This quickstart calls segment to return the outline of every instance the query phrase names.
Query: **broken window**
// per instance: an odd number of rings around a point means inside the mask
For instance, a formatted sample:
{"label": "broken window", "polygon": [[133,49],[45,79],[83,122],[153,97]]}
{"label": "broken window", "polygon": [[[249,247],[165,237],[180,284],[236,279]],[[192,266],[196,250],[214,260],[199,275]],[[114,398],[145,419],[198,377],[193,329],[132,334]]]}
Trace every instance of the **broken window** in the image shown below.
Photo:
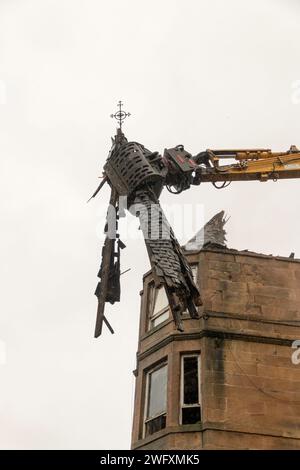
{"label": "broken window", "polygon": [[151,297],[150,308],[150,323],[149,327],[150,329],[155,327],[161,323],[169,318],[169,305],[168,300],[164,286],[161,286],[157,288],[153,285],[151,288],[151,294],[150,292]]}
{"label": "broken window", "polygon": [[181,424],[193,424],[201,421],[200,389],[200,357],[199,353],[194,355],[183,355],[181,365],[181,409],[180,418]]}
{"label": "broken window", "polygon": [[166,417],[167,395],[167,363],[154,369],[147,374],[146,385],[146,398],[145,415],[144,438],[166,427]]}

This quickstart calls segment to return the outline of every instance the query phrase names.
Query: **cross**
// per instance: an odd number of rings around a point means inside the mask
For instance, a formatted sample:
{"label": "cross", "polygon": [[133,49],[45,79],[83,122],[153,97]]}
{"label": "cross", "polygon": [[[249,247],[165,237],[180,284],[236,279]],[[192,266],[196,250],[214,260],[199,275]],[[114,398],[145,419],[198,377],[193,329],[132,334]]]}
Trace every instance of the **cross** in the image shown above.
{"label": "cross", "polygon": [[122,129],[122,125],[125,119],[131,115],[131,114],[126,112],[123,110],[122,109],[123,104],[122,101],[119,101],[118,104],[119,109],[116,113],[112,114],[111,113],[111,118],[115,118],[118,122],[120,130]]}

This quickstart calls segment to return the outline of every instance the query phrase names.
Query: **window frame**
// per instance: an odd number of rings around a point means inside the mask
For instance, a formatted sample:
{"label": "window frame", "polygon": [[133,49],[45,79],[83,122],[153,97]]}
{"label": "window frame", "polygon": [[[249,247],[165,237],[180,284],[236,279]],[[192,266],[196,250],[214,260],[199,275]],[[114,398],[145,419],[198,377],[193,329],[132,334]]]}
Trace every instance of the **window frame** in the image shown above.
{"label": "window frame", "polygon": [[[198,279],[199,267],[197,262],[189,264],[190,267],[192,272],[192,278],[197,287],[198,285]],[[187,308],[183,313],[184,316],[188,318],[189,317],[190,319],[190,316]],[[198,311],[198,308],[197,309]]]}
{"label": "window frame", "polygon": [[[163,362],[161,362],[155,366],[146,371],[145,390],[144,412],[143,417],[143,429],[142,436],[143,438],[148,437],[146,434],[146,427],[147,423],[161,416],[167,416],[168,391],[166,388],[166,410],[151,417],[147,417],[149,404],[150,392],[150,375],[154,372],[166,366],[166,375],[167,373],[166,382],[168,387],[168,362],[166,358]],[[148,434],[151,435],[153,434]]]}
{"label": "window frame", "polygon": [[[179,420],[179,424],[182,425],[182,410],[188,408],[194,408],[198,406],[200,410],[200,416],[201,418],[202,404],[201,381],[201,352],[196,353],[190,352],[192,353],[185,352],[181,354],[180,365],[180,405]],[[184,357],[196,357],[197,359],[198,384],[198,403],[188,404],[184,404]]]}
{"label": "window frame", "polygon": [[[196,285],[198,285],[198,276],[199,266],[197,262],[193,263],[191,263],[190,266],[192,272],[193,280]],[[194,272],[195,270],[195,274]]]}
{"label": "window frame", "polygon": [[[147,331],[150,331],[157,327],[166,321],[170,319],[170,307],[169,303],[164,307],[154,314],[155,303],[157,299],[156,294],[157,292],[158,294],[159,289],[164,289],[166,297],[168,297],[167,296],[164,285],[162,284],[156,287],[154,282],[149,283],[149,295],[150,299],[148,311],[149,315],[148,316],[148,327]],[[153,324],[154,321],[165,313],[168,312],[168,318],[165,319],[156,325]]]}
{"label": "window frame", "polygon": [[[164,289],[166,297],[167,295],[164,285],[162,283],[158,286],[155,285],[154,281],[151,281],[148,286],[148,302],[146,330],[148,332],[158,327],[170,319],[171,315],[170,316],[171,311],[169,303],[155,314],[154,313],[155,304],[157,297],[155,297],[156,292],[160,289]],[[195,284],[198,285],[199,263],[195,262],[193,263],[189,263],[192,273],[192,277]],[[156,319],[168,312],[168,318],[166,318],[157,324],[153,325]],[[187,315],[187,310],[182,313]]]}

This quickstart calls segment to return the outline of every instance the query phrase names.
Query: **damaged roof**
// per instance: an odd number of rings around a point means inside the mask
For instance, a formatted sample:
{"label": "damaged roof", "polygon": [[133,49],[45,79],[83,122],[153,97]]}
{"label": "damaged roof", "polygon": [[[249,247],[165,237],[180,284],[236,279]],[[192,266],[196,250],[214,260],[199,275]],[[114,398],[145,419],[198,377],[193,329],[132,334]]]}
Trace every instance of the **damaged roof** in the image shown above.
{"label": "damaged roof", "polygon": [[198,251],[204,247],[208,247],[208,245],[213,245],[211,246],[226,248],[226,232],[224,228],[225,224],[229,219],[229,217],[226,218],[224,210],[222,210],[210,219],[184,246],[184,251]]}

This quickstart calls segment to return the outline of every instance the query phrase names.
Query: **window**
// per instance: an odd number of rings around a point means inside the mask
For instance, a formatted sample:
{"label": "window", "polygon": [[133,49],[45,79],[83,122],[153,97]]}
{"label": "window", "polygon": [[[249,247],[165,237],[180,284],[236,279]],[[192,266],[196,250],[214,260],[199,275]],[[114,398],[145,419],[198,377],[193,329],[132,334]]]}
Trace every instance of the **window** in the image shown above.
{"label": "window", "polygon": [[[149,326],[149,330],[157,326],[169,318],[170,312],[169,304],[165,289],[163,285],[157,288],[152,284],[150,288],[149,319],[150,317]],[[198,272],[198,265],[194,263],[191,267],[193,278],[196,285],[198,284],[198,278],[197,280]]]}
{"label": "window", "polygon": [[147,374],[146,385],[146,392],[144,438],[166,427],[166,417],[167,395],[167,363],[154,369]]}
{"label": "window", "polygon": [[149,313],[150,311],[150,320],[149,329],[153,328],[169,318],[169,305],[168,300],[164,286],[161,286],[157,288],[153,285],[151,288],[150,296],[151,294],[150,300],[151,298]]}
{"label": "window", "polygon": [[[194,283],[195,283],[197,287],[198,285],[198,266],[197,264],[194,264],[190,265],[192,271],[192,275]],[[187,309],[182,313],[186,314],[190,314],[188,312],[188,309]]]}
{"label": "window", "polygon": [[181,403],[180,418],[181,424],[193,424],[201,421],[201,409],[200,402],[201,398],[200,389],[200,354],[194,354],[192,355],[183,355],[181,365]]}
{"label": "window", "polygon": [[192,266],[191,264],[191,267],[193,278],[195,284],[198,285],[198,266],[197,264],[193,264]]}

